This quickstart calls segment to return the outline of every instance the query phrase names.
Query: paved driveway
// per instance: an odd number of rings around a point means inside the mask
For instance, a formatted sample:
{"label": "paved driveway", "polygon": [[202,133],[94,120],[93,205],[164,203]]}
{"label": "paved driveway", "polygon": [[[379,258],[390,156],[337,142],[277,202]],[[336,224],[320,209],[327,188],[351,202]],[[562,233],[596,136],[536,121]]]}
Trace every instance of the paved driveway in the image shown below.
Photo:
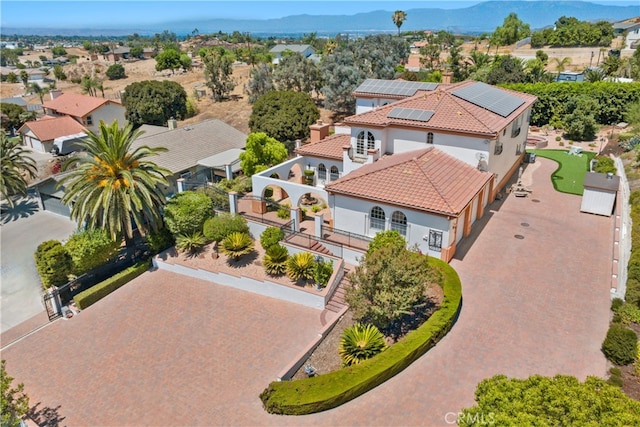
{"label": "paved driveway", "polygon": [[[45,211],[38,211],[37,204],[34,199],[21,199],[14,209],[6,209],[4,204],[1,220],[0,233],[0,278],[1,282],[0,289],[1,333],[45,310],[40,299],[41,291],[41,282],[35,267],[33,255],[38,245],[45,240],[55,239],[60,240],[67,239],[76,228],[76,224],[65,217]],[[46,316],[42,318],[46,321]]]}
{"label": "paved driveway", "polygon": [[509,198],[493,206],[452,263],[463,280],[463,308],[458,322],[443,341],[403,372],[360,398],[333,410],[307,416],[294,417],[272,416],[262,410],[258,395],[284,364],[318,331],[319,316],[310,309],[162,272],[147,273],[70,321],[61,320],[1,352],[11,375],[24,382],[33,402],[56,409],[66,425],[298,425],[429,426],[451,424],[460,408],[472,405],[477,382],[498,373],[514,376],[569,374],[583,379],[588,375],[606,375],[606,361],[599,349],[608,325],[610,269],[613,219],[579,213],[580,197],[555,193],[548,179],[556,164],[541,158],[535,173],[531,198]]}

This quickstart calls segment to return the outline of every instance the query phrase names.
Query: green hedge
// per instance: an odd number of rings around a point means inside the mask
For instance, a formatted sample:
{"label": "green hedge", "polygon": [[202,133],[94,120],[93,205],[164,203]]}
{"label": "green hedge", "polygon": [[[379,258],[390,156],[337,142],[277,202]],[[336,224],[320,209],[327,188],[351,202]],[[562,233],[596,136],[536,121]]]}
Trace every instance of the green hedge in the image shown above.
{"label": "green hedge", "polygon": [[430,258],[428,262],[442,269],[444,298],[440,308],[421,326],[410,333],[402,340],[375,357],[356,365],[318,376],[292,381],[273,382],[260,395],[266,410],[270,413],[296,415],[315,413],[339,406],[363,394],[399,373],[433,347],[451,328],[458,314],[462,298],[462,292],[460,280],[454,269],[441,260]]}
{"label": "green hedge", "polygon": [[625,299],[627,303],[640,307],[640,190],[635,190],[630,195],[629,202],[631,206],[631,219],[632,223],[631,240],[631,254],[628,263],[628,276],[627,278]]}
{"label": "green hedge", "polygon": [[106,280],[80,293],[74,297],[77,308],[84,309],[90,306],[148,270],[150,266],[150,260],[144,260],[128,268]]}

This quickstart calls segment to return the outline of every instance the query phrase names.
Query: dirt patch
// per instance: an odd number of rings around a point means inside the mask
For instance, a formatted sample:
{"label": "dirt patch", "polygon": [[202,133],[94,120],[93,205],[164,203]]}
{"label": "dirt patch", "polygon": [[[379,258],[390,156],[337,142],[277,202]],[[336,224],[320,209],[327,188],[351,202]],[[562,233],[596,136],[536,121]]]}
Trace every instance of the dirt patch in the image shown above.
{"label": "dirt patch", "polygon": [[[292,379],[300,379],[309,377],[305,371],[305,366],[309,364],[316,369],[317,373],[320,375],[340,369],[342,366],[342,361],[338,353],[340,340],[344,330],[355,323],[352,311],[348,310],[331,331],[292,377]],[[431,316],[441,305],[444,295],[441,287],[437,286],[431,286],[427,293],[427,298],[429,302],[427,309],[418,317],[422,319],[420,324],[414,324],[414,329]],[[399,341],[403,337],[386,337],[387,342],[390,346],[395,341]],[[406,330],[405,334],[410,331]]]}

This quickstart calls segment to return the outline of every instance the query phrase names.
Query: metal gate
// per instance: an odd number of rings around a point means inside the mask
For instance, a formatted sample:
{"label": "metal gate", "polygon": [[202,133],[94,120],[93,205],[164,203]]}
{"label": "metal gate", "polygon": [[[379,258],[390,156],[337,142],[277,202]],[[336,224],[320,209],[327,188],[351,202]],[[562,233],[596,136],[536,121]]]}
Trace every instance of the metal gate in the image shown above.
{"label": "metal gate", "polygon": [[62,309],[58,291],[57,289],[49,291],[43,293],[43,302],[46,309],[49,320],[52,321],[62,316]]}

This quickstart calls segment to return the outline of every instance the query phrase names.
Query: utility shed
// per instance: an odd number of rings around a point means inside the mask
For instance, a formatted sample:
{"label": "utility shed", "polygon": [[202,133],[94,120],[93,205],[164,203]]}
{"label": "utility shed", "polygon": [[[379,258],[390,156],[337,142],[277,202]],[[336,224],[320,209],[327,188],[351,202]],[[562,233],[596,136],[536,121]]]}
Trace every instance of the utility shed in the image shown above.
{"label": "utility shed", "polygon": [[610,216],[612,215],[615,204],[620,178],[612,173],[605,174],[592,172],[588,172],[585,176],[584,183],[584,191],[581,206],[581,212],[591,213],[599,215]]}

